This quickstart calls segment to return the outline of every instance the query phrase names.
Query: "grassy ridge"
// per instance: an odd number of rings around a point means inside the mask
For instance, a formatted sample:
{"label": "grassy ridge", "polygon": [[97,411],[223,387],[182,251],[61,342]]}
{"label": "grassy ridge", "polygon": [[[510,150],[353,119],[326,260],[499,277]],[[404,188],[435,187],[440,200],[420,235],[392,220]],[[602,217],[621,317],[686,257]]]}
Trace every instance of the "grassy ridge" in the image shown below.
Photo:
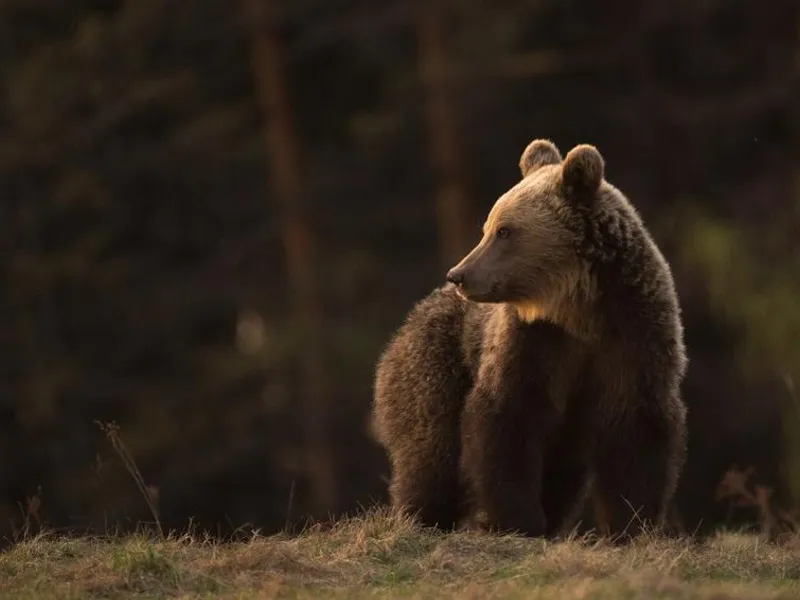
{"label": "grassy ridge", "polygon": [[440,534],[419,529],[406,519],[375,513],[343,522],[329,530],[310,530],[298,536],[253,537],[247,541],[221,544],[183,535],[160,540],[138,536],[103,539],[65,539],[43,535],[20,543],[0,557],[0,598],[174,597],[279,598],[538,598],[542,599],[643,598],[771,599],[800,597],[800,538],[792,538],[777,546],[752,536],[725,534],[706,541],[643,539],[622,548],[582,538],[557,543],[474,533]]}

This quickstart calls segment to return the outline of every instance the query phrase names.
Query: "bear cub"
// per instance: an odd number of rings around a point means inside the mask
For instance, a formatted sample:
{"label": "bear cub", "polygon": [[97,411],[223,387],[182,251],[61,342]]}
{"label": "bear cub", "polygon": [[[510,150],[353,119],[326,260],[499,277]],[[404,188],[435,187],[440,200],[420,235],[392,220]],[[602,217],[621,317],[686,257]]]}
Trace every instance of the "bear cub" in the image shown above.
{"label": "bear cub", "polygon": [[379,358],[374,383],[373,430],[391,460],[391,506],[415,516],[423,525],[451,529],[477,517],[487,529],[537,536],[563,535],[571,529],[591,491],[600,534],[620,536],[662,526],[686,457],[686,410],[679,390],[687,365],[679,305],[670,268],[626,196],[604,179],[604,159],[593,145],[577,145],[564,158],[550,140],[534,140],[520,158],[521,180],[497,200],[487,217],[479,244],[446,274],[447,283],[416,304]]}

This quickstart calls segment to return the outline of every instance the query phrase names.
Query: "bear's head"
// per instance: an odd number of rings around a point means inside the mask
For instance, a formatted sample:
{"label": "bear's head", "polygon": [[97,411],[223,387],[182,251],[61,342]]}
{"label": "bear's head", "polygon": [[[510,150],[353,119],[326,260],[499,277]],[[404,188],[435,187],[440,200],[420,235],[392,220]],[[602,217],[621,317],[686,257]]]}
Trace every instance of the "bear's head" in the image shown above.
{"label": "bear's head", "polygon": [[568,296],[573,295],[586,283],[586,265],[579,255],[586,218],[596,201],[604,176],[604,161],[597,149],[589,145],[579,145],[572,149],[563,160],[557,147],[548,140],[535,140],[528,145],[520,159],[521,181],[500,197],[491,210],[483,226],[483,236],[478,245],[447,274],[447,280],[456,286],[462,297],[478,302],[512,304],[524,321],[531,321],[557,309]]}

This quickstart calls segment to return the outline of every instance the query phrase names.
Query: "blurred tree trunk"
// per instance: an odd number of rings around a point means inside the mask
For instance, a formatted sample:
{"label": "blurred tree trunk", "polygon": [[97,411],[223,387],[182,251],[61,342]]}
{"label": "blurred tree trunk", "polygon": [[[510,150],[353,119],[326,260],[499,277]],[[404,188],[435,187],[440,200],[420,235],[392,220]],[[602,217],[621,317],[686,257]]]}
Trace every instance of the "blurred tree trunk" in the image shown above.
{"label": "blurred tree trunk", "polygon": [[293,330],[301,342],[296,356],[300,376],[299,389],[302,400],[301,418],[305,428],[305,453],[304,462],[313,491],[314,512],[333,512],[337,498],[336,481],[326,428],[329,411],[329,388],[320,341],[324,337],[315,266],[315,241],[304,208],[304,189],[299,144],[292,125],[292,116],[282,70],[282,49],[276,26],[274,1],[268,0],[245,0],[245,14],[252,29],[252,56],[256,93],[263,113],[267,154],[277,200],[283,221],[283,240],[286,256],[290,306]]}
{"label": "blurred tree trunk", "polygon": [[428,128],[431,147],[431,160],[439,179],[436,201],[440,243],[440,256],[445,269],[452,267],[477,240],[477,229],[472,219],[468,197],[466,172],[459,138],[457,113],[452,93],[453,78],[449,68],[442,24],[442,10],[437,1],[419,4],[417,18],[419,60],[425,95]]}

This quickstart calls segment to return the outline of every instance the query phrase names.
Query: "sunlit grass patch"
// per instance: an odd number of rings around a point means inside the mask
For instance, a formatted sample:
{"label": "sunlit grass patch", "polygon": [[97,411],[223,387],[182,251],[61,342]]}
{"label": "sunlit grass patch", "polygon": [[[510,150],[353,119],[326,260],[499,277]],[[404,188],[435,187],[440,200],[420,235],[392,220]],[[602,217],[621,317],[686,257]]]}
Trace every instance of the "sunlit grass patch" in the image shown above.
{"label": "sunlit grass patch", "polygon": [[255,534],[242,541],[221,543],[186,535],[158,537],[141,536],[69,539],[43,535],[22,541],[0,556],[0,595],[4,598],[89,598],[93,597],[202,598],[510,598],[623,599],[628,598],[771,599],[800,597],[800,539],[790,538],[777,545],[754,535],[722,534],[703,540],[644,537],[622,547],[589,537],[556,542],[469,532],[445,534],[417,527],[412,521],[377,510],[327,528],[313,527],[298,535],[263,536]]}

